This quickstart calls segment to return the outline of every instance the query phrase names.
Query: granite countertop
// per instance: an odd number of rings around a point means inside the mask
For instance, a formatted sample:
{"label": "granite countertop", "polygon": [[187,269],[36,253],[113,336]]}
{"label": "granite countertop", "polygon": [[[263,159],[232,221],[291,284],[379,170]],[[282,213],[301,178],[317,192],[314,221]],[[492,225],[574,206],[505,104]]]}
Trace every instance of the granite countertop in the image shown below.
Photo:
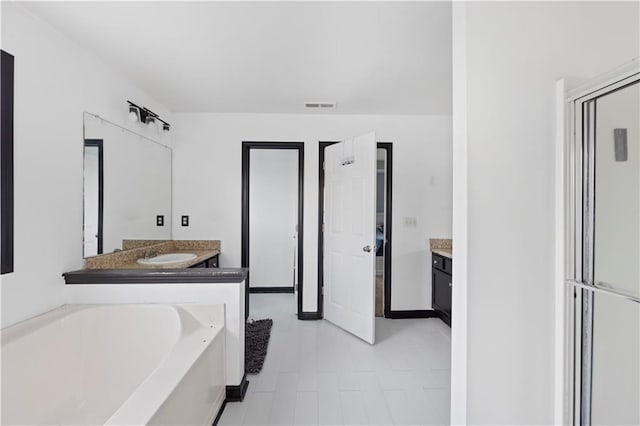
{"label": "granite countertop", "polygon": [[430,248],[432,252],[448,258],[452,260],[452,239],[429,239]]}
{"label": "granite countertop", "polygon": [[[171,240],[169,241],[160,241],[154,244],[137,247],[87,258],[84,266],[86,270],[97,269],[125,269],[129,270],[138,269],[144,270],[155,269],[175,269],[188,268],[205,260],[220,254],[221,245],[219,240]],[[144,265],[137,263],[138,259],[144,258],[146,253],[153,249],[159,255],[173,253],[191,253],[196,255],[197,257],[193,259],[178,263],[173,263],[166,265]]]}
{"label": "granite countertop", "polygon": [[431,249],[432,252],[448,258],[451,259],[452,259],[452,249]]}
{"label": "granite countertop", "polygon": [[173,263],[165,265],[146,265],[137,263],[137,259],[130,262],[119,264],[117,269],[175,269],[188,268],[221,253],[220,250],[216,249],[210,250],[196,250],[182,249],[180,250],[172,250],[166,253],[187,253],[196,254],[196,258],[178,263]]}

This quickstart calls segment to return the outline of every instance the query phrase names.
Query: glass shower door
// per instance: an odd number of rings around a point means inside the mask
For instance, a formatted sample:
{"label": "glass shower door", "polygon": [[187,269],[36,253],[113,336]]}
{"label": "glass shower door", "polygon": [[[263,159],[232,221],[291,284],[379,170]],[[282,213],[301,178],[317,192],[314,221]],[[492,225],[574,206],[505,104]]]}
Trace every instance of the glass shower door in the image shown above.
{"label": "glass shower door", "polygon": [[[640,83],[636,82],[595,99],[594,193],[593,236],[593,282],[618,294],[640,297]],[[591,420],[593,425],[640,425],[640,305],[626,298],[599,292],[593,296],[593,336],[591,392]]]}
{"label": "glass shower door", "polygon": [[640,303],[640,182],[640,84],[637,78],[608,91],[604,91],[580,103],[582,123],[582,156],[581,279],[579,283],[576,311],[579,316],[577,323],[580,329],[576,331],[576,346],[579,355],[576,359],[577,388],[574,396],[579,399],[575,416],[576,423],[587,425],[640,425]]}

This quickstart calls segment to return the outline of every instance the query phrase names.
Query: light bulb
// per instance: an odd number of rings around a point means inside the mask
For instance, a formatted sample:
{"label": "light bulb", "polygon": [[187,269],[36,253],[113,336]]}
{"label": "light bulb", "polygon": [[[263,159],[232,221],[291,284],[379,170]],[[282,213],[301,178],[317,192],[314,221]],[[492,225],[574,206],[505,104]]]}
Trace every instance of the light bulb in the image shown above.
{"label": "light bulb", "polygon": [[129,108],[129,120],[133,122],[136,121],[138,121],[139,113],[138,108],[132,105],[130,105]]}

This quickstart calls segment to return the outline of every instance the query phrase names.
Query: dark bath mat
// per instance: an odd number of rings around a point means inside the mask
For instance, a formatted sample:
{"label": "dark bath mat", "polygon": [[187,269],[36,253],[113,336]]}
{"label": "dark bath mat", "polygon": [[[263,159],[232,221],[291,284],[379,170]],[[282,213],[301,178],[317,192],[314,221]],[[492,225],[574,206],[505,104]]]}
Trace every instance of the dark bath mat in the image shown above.
{"label": "dark bath mat", "polygon": [[267,352],[270,337],[270,333],[273,323],[272,319],[261,319],[263,320],[247,321],[245,329],[245,372],[254,374],[259,373],[262,368]]}

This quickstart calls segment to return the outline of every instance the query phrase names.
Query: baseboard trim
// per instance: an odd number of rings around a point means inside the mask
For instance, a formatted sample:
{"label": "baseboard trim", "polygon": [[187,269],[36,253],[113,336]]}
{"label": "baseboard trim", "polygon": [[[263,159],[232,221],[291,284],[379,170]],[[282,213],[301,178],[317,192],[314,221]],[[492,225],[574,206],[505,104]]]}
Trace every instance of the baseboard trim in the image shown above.
{"label": "baseboard trim", "polygon": [[222,404],[212,424],[212,426],[217,426],[220,419],[226,406],[227,401],[225,399]]}
{"label": "baseboard trim", "polygon": [[298,315],[298,320],[320,320],[323,318],[320,312],[299,312]]}
{"label": "baseboard trim", "polygon": [[243,401],[245,395],[249,384],[249,382],[246,378],[246,372],[242,379],[240,384],[236,386],[226,386],[226,396],[225,403],[230,402]]}
{"label": "baseboard trim", "polygon": [[384,318],[397,319],[404,319],[427,318],[438,318],[439,316],[437,311],[433,310],[392,310],[384,312]]}
{"label": "baseboard trim", "polygon": [[437,317],[441,319],[447,326],[451,327],[451,318],[444,313],[439,311],[436,311],[437,315]]}
{"label": "baseboard trim", "polygon": [[294,288],[292,287],[250,287],[249,289],[250,293],[294,293]]}

